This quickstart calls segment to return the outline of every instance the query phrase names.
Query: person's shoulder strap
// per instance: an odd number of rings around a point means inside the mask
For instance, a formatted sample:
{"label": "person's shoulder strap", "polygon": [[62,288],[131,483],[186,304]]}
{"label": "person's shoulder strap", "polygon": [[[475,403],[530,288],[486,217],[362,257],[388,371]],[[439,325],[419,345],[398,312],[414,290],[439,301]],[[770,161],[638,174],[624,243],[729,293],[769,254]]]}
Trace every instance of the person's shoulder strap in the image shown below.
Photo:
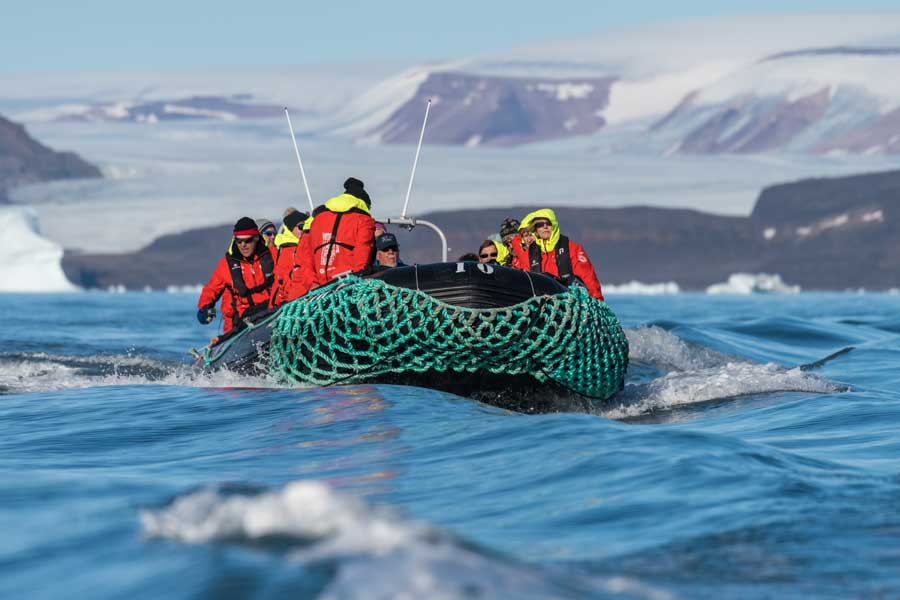
{"label": "person's shoulder strap", "polygon": [[543,272],[542,267],[542,263],[541,250],[539,246],[535,241],[528,247],[529,271],[539,273]]}
{"label": "person's shoulder strap", "polygon": [[573,274],[570,250],[570,241],[568,237],[561,234],[554,252],[558,271],[558,276],[563,280],[570,278]]}

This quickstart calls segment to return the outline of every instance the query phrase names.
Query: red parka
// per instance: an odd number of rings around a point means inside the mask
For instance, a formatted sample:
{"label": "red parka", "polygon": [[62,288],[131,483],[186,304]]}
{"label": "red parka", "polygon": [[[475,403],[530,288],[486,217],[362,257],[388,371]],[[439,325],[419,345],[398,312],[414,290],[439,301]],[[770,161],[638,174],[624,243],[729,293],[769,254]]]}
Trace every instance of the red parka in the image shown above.
{"label": "red parka", "polygon": [[282,247],[276,268],[276,278],[280,280],[280,287],[273,302],[278,305],[291,301],[304,295],[317,283],[315,278],[310,269],[310,235],[304,234],[298,243]]}
{"label": "red parka", "polygon": [[275,282],[275,249],[271,246],[266,246],[261,239],[257,244],[256,252],[248,258],[241,257],[233,238],[228,252],[221,258],[213,272],[209,281],[203,289],[198,302],[198,309],[215,304],[221,298],[221,313],[223,317],[223,332],[227,333],[233,328],[235,317],[240,317],[252,306],[269,305],[272,288]]}
{"label": "red parka", "polygon": [[510,240],[509,246],[510,250],[510,255],[509,265],[510,267],[522,270],[528,270],[529,260],[527,247],[526,249],[521,235],[517,234]]}
{"label": "red parka", "polygon": [[[601,285],[593,266],[584,249],[579,243],[569,240],[567,250],[571,261],[572,275],[579,278],[584,284],[591,296],[599,300],[604,300]],[[560,254],[558,247],[549,252],[542,252],[538,244],[534,243],[530,248],[532,254],[540,257],[540,272],[560,278],[560,271],[558,263]],[[538,270],[531,267],[532,272]]]}
{"label": "red parka", "polygon": [[375,223],[364,201],[346,193],[326,201],[324,206],[317,209],[308,234],[310,248],[307,265],[317,285],[323,285],[343,273],[360,271],[373,264],[374,258],[374,233]]}
{"label": "red parka", "polygon": [[[552,227],[551,237],[547,240],[543,240],[537,237],[525,253],[526,262],[524,267],[533,272],[540,272],[565,279],[567,275],[577,277],[585,286],[590,295],[599,300],[604,300],[601,285],[590,259],[582,246],[562,235],[554,212],[550,209],[542,209],[529,214],[522,222],[530,224],[536,220],[543,219],[550,220]],[[570,273],[565,273],[560,272],[570,268]]]}

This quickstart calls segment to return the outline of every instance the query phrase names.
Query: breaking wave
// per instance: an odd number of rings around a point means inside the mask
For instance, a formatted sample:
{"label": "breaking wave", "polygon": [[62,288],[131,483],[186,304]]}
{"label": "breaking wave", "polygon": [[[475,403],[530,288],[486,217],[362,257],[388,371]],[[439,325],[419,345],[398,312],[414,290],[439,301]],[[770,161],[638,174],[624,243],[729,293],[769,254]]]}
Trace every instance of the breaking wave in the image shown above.
{"label": "breaking wave", "polygon": [[642,363],[662,369],[663,373],[649,381],[626,384],[625,389],[607,402],[597,413],[610,419],[630,419],[661,411],[724,399],[752,395],[782,392],[833,393],[846,391],[846,387],[797,367],[788,368],[772,363],[760,364],[738,357],[730,356],[683,340],[656,325],[627,330],[632,364],[639,371]]}
{"label": "breaking wave", "polygon": [[163,384],[195,387],[273,387],[274,383],[266,378],[242,375],[226,371],[203,372],[183,363],[161,361],[146,357],[126,355],[103,355],[87,356],[55,355],[43,352],[26,352],[20,353],[0,354],[0,394],[42,392],[80,388],[110,386]]}
{"label": "breaking wave", "polygon": [[[682,339],[657,325],[626,330],[630,348],[630,366],[624,390],[599,406],[579,398],[561,397],[551,400],[555,411],[591,412],[610,419],[631,419],[683,407],[736,397],[784,392],[833,393],[844,391],[844,387],[799,367],[788,368],[772,363],[761,364],[736,356],[728,355]],[[212,372],[202,371],[182,362],[169,362],[133,355],[108,355],[90,356],[56,355],[42,352],[0,354],[0,394],[55,391],[76,388],[130,385],[170,385],[205,388],[223,387],[260,388],[286,388],[268,377],[240,374],[222,370]]]}
{"label": "breaking wave", "polygon": [[299,566],[326,578],[316,596],[325,599],[378,598],[580,598],[615,593],[618,597],[667,600],[670,594],[627,577],[598,577],[567,570],[563,573],[531,566],[480,548],[458,538],[429,523],[408,518],[389,507],[371,505],[317,480],[300,480],[275,489],[250,489],[245,486],[208,487],[179,496],[165,507],[143,510],[139,515],[145,534],[150,538],[164,538],[191,544],[221,543],[250,546],[283,554]]}

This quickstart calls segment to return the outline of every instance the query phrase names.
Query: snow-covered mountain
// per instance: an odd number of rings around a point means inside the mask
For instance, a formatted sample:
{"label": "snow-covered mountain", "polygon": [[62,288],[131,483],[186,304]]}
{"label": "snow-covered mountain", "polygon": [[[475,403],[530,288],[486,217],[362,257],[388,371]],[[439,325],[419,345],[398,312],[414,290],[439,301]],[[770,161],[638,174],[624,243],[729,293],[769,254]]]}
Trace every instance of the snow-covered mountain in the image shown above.
{"label": "snow-covered mountain", "polygon": [[187,98],[140,101],[91,102],[85,103],[64,104],[43,110],[46,116],[55,120],[72,121],[128,121],[154,123],[166,120],[209,120],[236,121],[240,119],[281,118],[283,106],[254,102],[251,95],[238,95],[233,97],[211,96],[194,96]]}
{"label": "snow-covered mountain", "polygon": [[426,96],[435,100],[430,141],[441,143],[506,145],[587,134],[612,126],[639,123],[646,125],[616,141],[617,149],[693,154],[744,153],[779,151],[814,153],[900,153],[900,54],[900,14],[827,14],[707,19],[650,26],[634,30],[601,33],[514,49],[486,56],[415,68],[383,81],[357,98],[336,116],[333,131],[374,142],[414,142]]}
{"label": "snow-covered mountain", "polygon": [[507,146],[573,137],[585,137],[588,147],[659,155],[786,152],[816,154],[900,154],[900,76],[900,12],[871,14],[804,14],[702,19],[576,36],[487,54],[399,69],[397,65],[358,64],[168,73],[79,74],[54,77],[8,74],[0,76],[0,109],[23,122],[69,119],[155,122],[168,119],[211,119],[228,121],[273,116],[283,104],[297,109],[296,128],[307,135],[321,137],[337,136],[372,143],[410,143],[416,141],[426,98],[434,99],[427,140],[439,144]]}
{"label": "snow-covered mountain", "polygon": [[279,118],[281,106],[289,106],[318,120],[334,115],[364,91],[404,67],[395,63],[374,64],[361,62],[336,65],[302,65],[298,66],[193,70],[156,72],[140,71],[94,73],[62,73],[56,74],[0,73],[0,111],[19,122],[34,123],[61,120],[106,121],[155,121],[166,120],[185,117],[227,121],[271,116],[276,107]]}

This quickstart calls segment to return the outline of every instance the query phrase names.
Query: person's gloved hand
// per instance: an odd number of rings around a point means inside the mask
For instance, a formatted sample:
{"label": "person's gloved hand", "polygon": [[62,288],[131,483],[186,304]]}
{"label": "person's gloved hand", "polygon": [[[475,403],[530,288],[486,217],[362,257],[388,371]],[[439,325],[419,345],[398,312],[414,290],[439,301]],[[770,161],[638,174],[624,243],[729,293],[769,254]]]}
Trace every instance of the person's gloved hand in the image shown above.
{"label": "person's gloved hand", "polygon": [[216,313],[214,305],[207,305],[207,306],[200,308],[197,313],[197,318],[200,323],[205,325],[210,323],[215,319]]}

